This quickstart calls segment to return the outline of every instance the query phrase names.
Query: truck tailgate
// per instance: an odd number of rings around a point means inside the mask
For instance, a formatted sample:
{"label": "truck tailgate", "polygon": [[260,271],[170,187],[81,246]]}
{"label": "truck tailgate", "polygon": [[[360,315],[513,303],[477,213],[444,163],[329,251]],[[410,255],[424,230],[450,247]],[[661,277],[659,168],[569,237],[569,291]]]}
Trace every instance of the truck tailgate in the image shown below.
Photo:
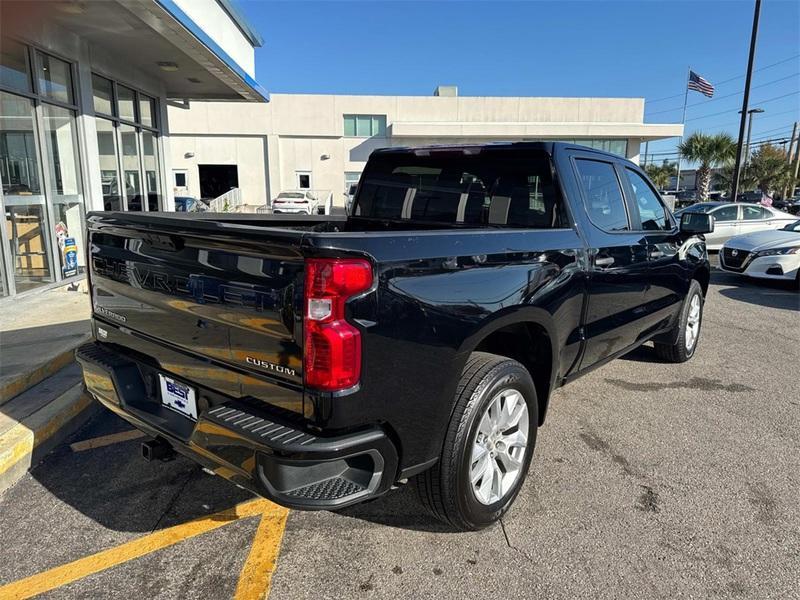
{"label": "truck tailgate", "polygon": [[[303,258],[299,249],[304,231],[214,220],[193,220],[151,214],[144,218],[129,214],[103,213],[89,215],[90,270],[94,316],[138,339],[129,348],[142,348],[138,340],[147,340],[199,360],[205,367],[181,374],[197,384],[225,393],[258,398],[280,405],[280,400],[266,396],[277,384],[302,389],[302,310]],[[124,337],[115,333],[112,338],[117,345]]]}

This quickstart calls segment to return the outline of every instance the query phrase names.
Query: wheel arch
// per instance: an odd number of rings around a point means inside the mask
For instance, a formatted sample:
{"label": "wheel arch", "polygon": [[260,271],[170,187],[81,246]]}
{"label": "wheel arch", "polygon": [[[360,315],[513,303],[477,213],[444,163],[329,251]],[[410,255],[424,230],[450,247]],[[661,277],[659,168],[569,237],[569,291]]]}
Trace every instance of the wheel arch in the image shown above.
{"label": "wheel arch", "polygon": [[703,292],[703,297],[706,298],[710,282],[710,269],[706,264],[697,268],[693,274],[692,279],[697,280],[701,287]]}
{"label": "wheel arch", "polygon": [[480,351],[507,357],[518,361],[527,369],[533,380],[537,395],[539,425],[544,423],[551,393],[555,386],[556,374],[558,370],[558,349],[554,323],[552,317],[542,309],[531,307],[525,307],[496,316],[466,339],[460,350],[465,360],[471,352]]}

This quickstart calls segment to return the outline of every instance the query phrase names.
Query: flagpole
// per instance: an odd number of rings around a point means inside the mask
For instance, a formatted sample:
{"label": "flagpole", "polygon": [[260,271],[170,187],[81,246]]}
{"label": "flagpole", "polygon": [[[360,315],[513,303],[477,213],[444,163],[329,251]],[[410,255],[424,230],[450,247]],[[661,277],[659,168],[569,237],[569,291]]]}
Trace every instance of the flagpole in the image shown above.
{"label": "flagpole", "polygon": [[[691,69],[690,65],[687,69],[687,78],[685,86],[685,95],[684,100],[682,122],[683,128],[680,143],[682,143],[684,135],[688,94],[689,89],[688,86],[691,75]],[[681,155],[679,150],[678,155],[677,176],[675,190],[677,194],[680,188],[681,162]]]}

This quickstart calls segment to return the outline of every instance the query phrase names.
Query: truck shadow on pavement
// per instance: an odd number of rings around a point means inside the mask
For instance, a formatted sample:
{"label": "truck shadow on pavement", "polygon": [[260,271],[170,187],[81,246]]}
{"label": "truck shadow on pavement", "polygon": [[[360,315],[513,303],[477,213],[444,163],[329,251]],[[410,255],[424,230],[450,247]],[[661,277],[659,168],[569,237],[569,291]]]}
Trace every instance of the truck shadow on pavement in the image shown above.
{"label": "truck shadow on pavement", "polygon": [[[252,494],[219,477],[209,475],[189,459],[179,456],[171,460],[147,462],[141,455],[139,446],[146,438],[128,440],[82,451],[73,451],[71,444],[132,430],[131,426],[109,411],[103,409],[82,428],[52,452],[30,472],[31,477],[9,490],[3,499],[3,505],[31,508],[29,498],[40,495],[32,487],[38,485],[46,489],[51,496],[48,502],[65,504],[79,513],[70,517],[76,523],[63,525],[74,527],[83,519],[88,519],[106,529],[123,532],[148,533],[226,510],[253,498]],[[336,511],[339,516],[397,528],[429,532],[447,532],[451,530],[426,512],[417,499],[417,490],[412,482],[375,500]]]}
{"label": "truck shadow on pavement", "polygon": [[647,363],[663,363],[663,360],[656,355],[655,350],[652,345],[652,343],[647,343],[647,344],[639,346],[634,349],[630,352],[620,357],[620,360]]}
{"label": "truck shadow on pavement", "polygon": [[415,531],[438,533],[452,533],[453,529],[449,527],[426,512],[418,499],[416,486],[412,481],[398,489],[392,490],[379,498],[336,511],[338,515],[383,526]]}
{"label": "truck shadow on pavement", "polygon": [[[86,517],[108,529],[129,532],[151,532],[219,512],[251,499],[253,495],[220,478],[206,474],[193,462],[180,456],[168,461],[147,462],[141,455],[139,445],[146,437],[82,451],[72,451],[71,443],[131,430],[130,426],[107,410],[102,410],[71,438],[48,455],[45,460],[31,471],[32,478],[53,495],[53,501],[65,503]],[[10,496],[19,495],[19,504],[26,505],[25,498],[32,494],[31,481],[24,481],[7,491],[3,500],[15,504]]]}

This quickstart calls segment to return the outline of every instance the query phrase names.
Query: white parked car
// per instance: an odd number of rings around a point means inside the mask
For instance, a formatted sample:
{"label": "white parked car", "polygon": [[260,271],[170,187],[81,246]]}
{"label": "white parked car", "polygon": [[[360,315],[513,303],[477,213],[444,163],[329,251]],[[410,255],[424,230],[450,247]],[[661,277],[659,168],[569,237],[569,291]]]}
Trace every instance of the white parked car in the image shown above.
{"label": "white parked car", "polygon": [[721,268],[726,271],[743,274],[747,276],[770,279],[793,280],[800,287],[800,219],[778,230],[767,230],[734,237],[727,241],[723,246],[719,256]]}
{"label": "white parked car", "polygon": [[272,200],[272,210],[273,214],[304,214],[309,215],[324,214],[324,203],[316,198],[313,194],[305,190],[281,191],[276,198]]}
{"label": "white parked car", "polygon": [[774,208],[753,203],[731,202],[704,202],[695,204],[675,212],[676,217],[680,220],[680,215],[686,212],[701,212],[710,214],[714,217],[715,223],[714,232],[705,235],[707,250],[719,250],[726,241],[734,237],[759,231],[779,229],[797,220],[797,217]]}

